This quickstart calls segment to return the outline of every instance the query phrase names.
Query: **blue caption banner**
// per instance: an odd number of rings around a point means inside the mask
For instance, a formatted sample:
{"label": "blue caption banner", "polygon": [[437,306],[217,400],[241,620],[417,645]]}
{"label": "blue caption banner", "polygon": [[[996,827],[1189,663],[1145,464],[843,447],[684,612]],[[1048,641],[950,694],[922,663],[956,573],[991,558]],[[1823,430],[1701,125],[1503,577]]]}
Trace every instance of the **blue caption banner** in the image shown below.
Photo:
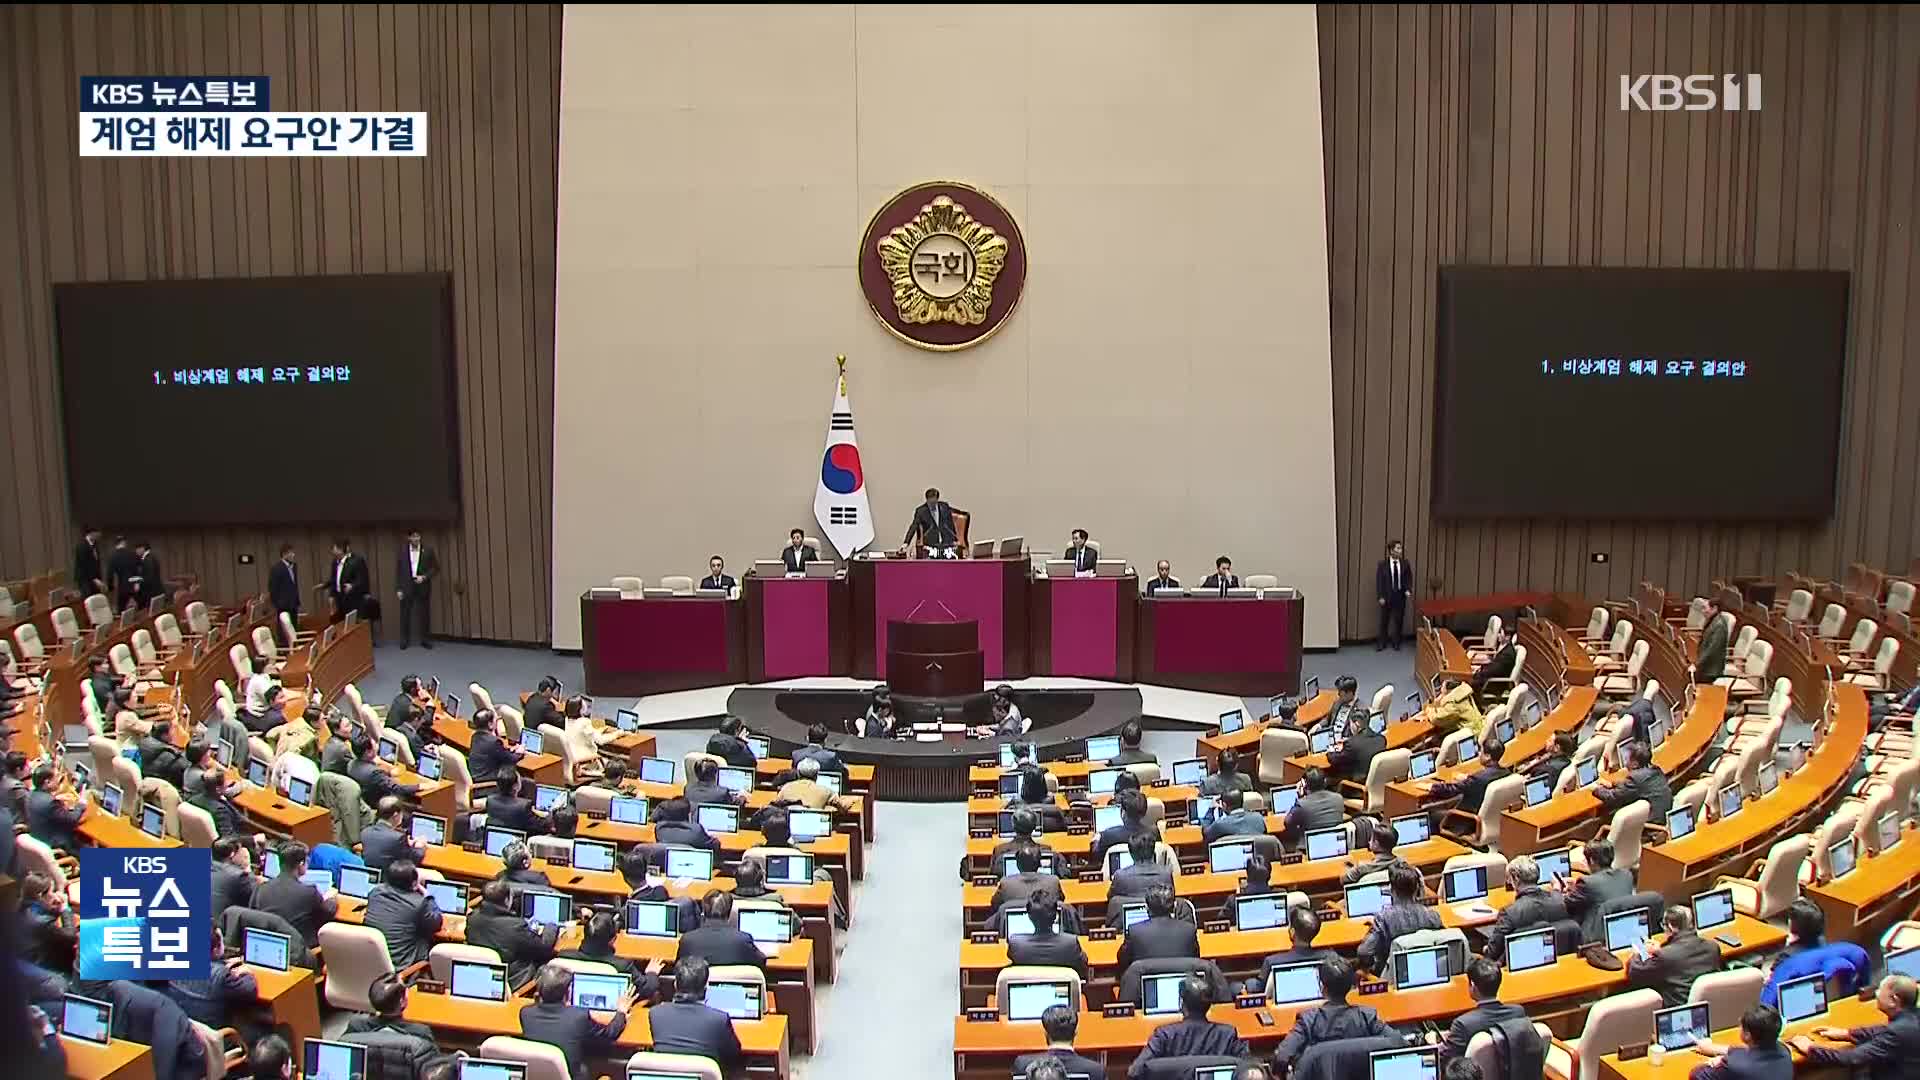
{"label": "blue caption banner", "polygon": [[85,848],[80,851],[80,925],[79,978],[90,980],[195,980],[209,977],[211,965],[211,852],[204,848]]}
{"label": "blue caption banner", "polygon": [[79,111],[84,113],[107,112],[184,112],[193,113],[270,111],[269,77],[261,75],[248,76],[94,76],[81,78]]}

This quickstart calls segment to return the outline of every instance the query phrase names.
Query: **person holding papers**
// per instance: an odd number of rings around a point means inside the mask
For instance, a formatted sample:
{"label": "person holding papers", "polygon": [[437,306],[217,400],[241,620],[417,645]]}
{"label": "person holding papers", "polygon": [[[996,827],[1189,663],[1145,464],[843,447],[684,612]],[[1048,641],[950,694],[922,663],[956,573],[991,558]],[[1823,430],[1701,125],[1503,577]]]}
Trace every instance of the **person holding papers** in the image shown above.
{"label": "person holding papers", "polygon": [[907,553],[909,546],[917,541],[920,547],[925,548],[931,556],[939,558],[956,558],[957,533],[953,518],[954,512],[949,504],[941,500],[939,489],[929,487],[924,493],[925,501],[917,507],[900,549],[902,554]]}
{"label": "person holding papers", "polygon": [[1088,545],[1089,536],[1087,530],[1075,528],[1072,532],[1071,543],[1063,558],[1073,561],[1075,575],[1091,575],[1095,570],[1099,555],[1097,551]]}

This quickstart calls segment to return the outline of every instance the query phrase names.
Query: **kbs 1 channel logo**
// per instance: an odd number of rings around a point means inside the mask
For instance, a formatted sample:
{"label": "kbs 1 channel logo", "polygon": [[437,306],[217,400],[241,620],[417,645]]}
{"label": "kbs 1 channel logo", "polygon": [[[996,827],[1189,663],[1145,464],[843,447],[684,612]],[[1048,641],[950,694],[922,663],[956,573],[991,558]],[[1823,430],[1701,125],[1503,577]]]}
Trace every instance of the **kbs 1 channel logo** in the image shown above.
{"label": "kbs 1 channel logo", "polygon": [[78,149],[81,157],[425,157],[427,152],[427,113],[419,112],[272,111],[268,76],[87,76],[80,79]]}
{"label": "kbs 1 channel logo", "polygon": [[203,848],[85,848],[80,851],[80,925],[79,978],[87,980],[195,980],[209,977],[211,965],[211,851]]}

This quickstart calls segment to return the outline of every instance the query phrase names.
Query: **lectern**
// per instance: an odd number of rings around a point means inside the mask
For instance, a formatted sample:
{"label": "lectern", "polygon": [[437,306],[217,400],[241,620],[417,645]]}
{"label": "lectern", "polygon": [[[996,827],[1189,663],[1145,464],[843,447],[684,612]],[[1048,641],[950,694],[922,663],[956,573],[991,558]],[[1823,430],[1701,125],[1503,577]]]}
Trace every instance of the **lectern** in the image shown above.
{"label": "lectern", "polygon": [[947,699],[982,694],[985,680],[984,655],[979,643],[979,622],[974,619],[953,619],[934,621],[894,619],[888,621],[887,654],[888,684],[895,694],[913,698]]}

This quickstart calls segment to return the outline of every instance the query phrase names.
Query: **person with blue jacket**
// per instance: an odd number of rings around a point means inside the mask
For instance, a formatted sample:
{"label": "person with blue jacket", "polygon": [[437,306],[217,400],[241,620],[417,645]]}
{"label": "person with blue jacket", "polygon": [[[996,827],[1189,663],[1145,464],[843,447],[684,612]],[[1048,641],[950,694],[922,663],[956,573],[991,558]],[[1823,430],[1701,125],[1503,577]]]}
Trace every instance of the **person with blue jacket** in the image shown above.
{"label": "person with blue jacket", "polygon": [[1783,982],[1818,973],[1830,980],[1837,979],[1844,993],[1853,993],[1865,984],[1871,965],[1869,955],[1860,946],[1847,942],[1825,942],[1826,918],[1821,908],[1803,896],[1792,903],[1787,910],[1788,946],[1772,965],[1761,993],[1760,1003],[1778,1008],[1778,988]]}

